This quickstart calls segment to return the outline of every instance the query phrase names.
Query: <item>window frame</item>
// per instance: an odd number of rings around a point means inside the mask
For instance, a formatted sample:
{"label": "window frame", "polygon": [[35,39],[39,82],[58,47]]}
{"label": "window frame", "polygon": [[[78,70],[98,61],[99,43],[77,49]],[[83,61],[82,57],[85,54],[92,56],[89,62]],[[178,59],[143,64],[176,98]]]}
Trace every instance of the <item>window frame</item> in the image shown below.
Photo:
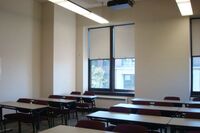
{"label": "window frame", "polygon": [[[119,95],[134,96],[135,89],[134,87],[134,90],[124,90],[116,89],[115,86],[115,66],[114,49],[114,39],[113,34],[114,36],[114,30],[113,30],[115,26],[121,26],[130,25],[134,25],[134,23],[130,23],[126,24],[114,25],[109,26],[99,27],[88,28],[88,32],[93,29],[106,28],[110,27],[110,58],[108,59],[90,59],[90,57],[88,56],[88,89],[89,91],[93,91],[97,94],[112,95]],[[110,62],[110,71],[109,88],[91,88],[91,61],[94,60],[109,60]],[[118,59],[136,59],[134,58],[115,58]],[[88,40],[88,49],[90,49],[90,45]],[[89,55],[90,55],[90,51],[88,51],[88,55]],[[88,35],[88,39],[89,41],[89,37]]]}
{"label": "window frame", "polygon": [[198,57],[200,57],[200,55],[197,55],[193,56],[193,52],[192,45],[193,47],[192,43],[193,45],[192,36],[192,20],[195,19],[200,19],[200,17],[196,18],[190,18],[190,50],[191,64],[191,69],[190,67],[191,71],[190,70],[191,74],[191,78],[190,76],[191,81],[190,79],[191,83],[191,89],[190,87],[191,92],[190,96],[195,97],[196,96],[200,96],[200,90],[199,92],[193,91],[193,58]]}

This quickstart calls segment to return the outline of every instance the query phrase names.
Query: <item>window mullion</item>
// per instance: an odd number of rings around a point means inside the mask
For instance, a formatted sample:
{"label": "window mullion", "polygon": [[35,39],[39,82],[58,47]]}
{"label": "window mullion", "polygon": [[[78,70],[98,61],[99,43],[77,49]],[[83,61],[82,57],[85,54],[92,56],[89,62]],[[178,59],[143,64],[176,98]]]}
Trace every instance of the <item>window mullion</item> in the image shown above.
{"label": "window mullion", "polygon": [[114,26],[111,26],[110,29],[110,88],[111,92],[114,92],[115,84],[115,69],[114,71],[115,66],[114,51],[114,43],[113,32]]}

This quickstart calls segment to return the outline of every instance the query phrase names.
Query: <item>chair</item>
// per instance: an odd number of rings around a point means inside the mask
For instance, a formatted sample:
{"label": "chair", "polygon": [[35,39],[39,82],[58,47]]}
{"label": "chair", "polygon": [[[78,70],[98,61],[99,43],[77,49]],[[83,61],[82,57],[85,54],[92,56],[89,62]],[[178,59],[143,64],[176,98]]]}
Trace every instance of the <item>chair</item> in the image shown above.
{"label": "chair", "polygon": [[184,117],[186,118],[199,119],[200,119],[200,113],[186,113]]}
{"label": "chair", "polygon": [[[83,98],[83,101],[86,103],[92,104],[92,108],[96,106],[95,103],[95,99],[85,98]],[[95,96],[95,93],[91,91],[85,91],[83,95],[94,96]]]}
{"label": "chair", "polygon": [[200,108],[200,104],[187,104],[186,107],[191,108]]}
{"label": "chair", "polygon": [[62,99],[66,96],[56,95],[49,95],[48,99],[49,98],[60,99]]}
{"label": "chair", "polygon": [[155,102],[154,105],[157,106],[166,106],[173,107],[175,105],[173,103],[163,102]]}
{"label": "chair", "polygon": [[114,132],[123,133],[147,133],[147,129],[148,130],[146,127],[138,125],[126,124],[120,124],[116,126],[113,130]]}
{"label": "chair", "polygon": [[200,133],[200,131],[189,131],[186,133]]}
{"label": "chair", "polygon": [[[77,109],[81,111],[82,112],[87,111],[88,113],[94,109],[95,105],[95,99],[87,98],[82,98],[82,102],[78,102],[77,105]],[[94,92],[89,91],[85,91],[83,95],[88,96],[94,96]]]}
{"label": "chair", "polygon": [[133,111],[131,109],[122,107],[113,107],[115,106],[111,107],[110,106],[109,111],[112,112],[125,113],[131,113]]}
{"label": "chair", "polygon": [[[73,114],[73,118],[75,113],[75,115],[78,122],[78,114],[76,106],[76,102],[71,102],[73,103],[67,103],[65,106],[65,108],[61,110],[61,113],[65,115],[65,123],[67,120],[67,118],[70,118],[70,114]],[[64,98],[67,100],[76,100],[76,98],[75,97],[67,96]]]}
{"label": "chair", "polygon": [[105,130],[105,123],[99,122],[101,121],[87,120],[81,120],[77,122],[76,127],[86,128],[100,130]]}
{"label": "chair", "polygon": [[[143,109],[139,109],[137,112],[137,114],[146,115],[160,116],[161,116],[161,111],[157,110],[153,110]],[[151,133],[153,131],[154,132],[156,130],[160,129],[161,132],[162,130],[159,126],[155,126],[151,125],[146,127],[149,129],[150,129]],[[165,128],[164,130],[166,130]]]}
{"label": "chair", "polygon": [[[74,95],[81,95],[81,92],[77,91],[73,91],[69,94]],[[80,97],[73,97],[76,98],[72,100],[77,100],[77,102],[80,102],[81,98],[80,100]]]}
{"label": "chair", "polygon": [[[31,112],[27,109],[18,109],[17,108],[16,113],[6,114],[4,116],[5,120],[4,125],[5,123],[5,130],[6,128],[6,122],[11,121],[18,121],[19,131],[20,133],[21,131],[21,122],[28,123],[32,123],[33,128],[33,132],[39,128],[39,125],[36,124],[37,119],[32,116]],[[32,99],[26,98],[20,98],[16,101],[18,102],[25,103],[31,103],[32,101]]]}
{"label": "chair", "polygon": [[161,116],[161,112],[158,110],[153,110],[143,109],[139,109],[137,112],[137,114],[148,115]]}
{"label": "chair", "polygon": [[200,97],[195,97],[191,100],[194,101],[200,101]]}
{"label": "chair", "polygon": [[73,91],[72,90],[71,95],[81,95],[81,92],[77,91]]}
{"label": "chair", "polygon": [[164,100],[173,100],[180,101],[180,97],[172,96],[166,96],[165,98],[164,96]]}
{"label": "chair", "polygon": [[150,105],[150,102],[148,101],[132,101],[132,104],[141,105]]}
{"label": "chair", "polygon": [[[133,111],[129,108],[119,107],[113,107],[115,106],[109,108],[110,113],[111,112],[124,113],[130,113]],[[106,127],[107,132],[108,131],[112,131],[115,127],[115,126],[119,124],[123,124],[125,122],[121,122],[113,120],[109,122],[111,123],[109,124],[113,124]],[[107,124],[108,126],[108,123]]]}
{"label": "chair", "polygon": [[[39,121],[43,121],[44,120],[48,121],[48,126],[51,127],[53,126],[51,122],[51,117],[49,113],[49,109],[45,109],[47,110],[43,110],[40,114],[40,115],[39,119],[40,117]],[[44,105],[48,106],[48,101],[39,100],[35,100],[32,102],[33,104]]]}

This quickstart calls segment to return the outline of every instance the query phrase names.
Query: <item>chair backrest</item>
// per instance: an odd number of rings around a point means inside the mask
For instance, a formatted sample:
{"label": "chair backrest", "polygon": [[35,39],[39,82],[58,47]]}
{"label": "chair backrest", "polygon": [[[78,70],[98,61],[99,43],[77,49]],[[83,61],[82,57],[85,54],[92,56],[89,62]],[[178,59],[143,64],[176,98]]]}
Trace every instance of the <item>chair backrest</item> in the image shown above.
{"label": "chair backrest", "polygon": [[59,99],[63,99],[64,97],[65,96],[57,95],[49,95],[48,99],[49,98]]}
{"label": "chair backrest", "polygon": [[200,133],[200,131],[196,130],[197,131],[189,131],[186,133]]}
{"label": "chair backrest", "polygon": [[35,100],[31,103],[35,104],[44,105],[48,105],[48,101],[39,100]]}
{"label": "chair backrest", "polygon": [[[32,99],[26,98],[20,98],[16,101],[18,102],[25,103],[31,103],[32,101]],[[16,110],[22,113],[30,113],[30,110],[26,109],[18,109]]]}
{"label": "chair backrest", "polygon": [[101,130],[105,130],[105,123],[99,122],[101,121],[87,120],[81,120],[77,122],[76,127],[88,128],[92,129]]}
{"label": "chair backrest", "polygon": [[96,94],[94,92],[90,91],[85,91],[83,95],[87,95],[94,96]]}
{"label": "chair backrest", "polygon": [[109,110],[111,112],[125,113],[131,113],[133,111],[131,109],[122,107],[110,107]]}
{"label": "chair backrest", "polygon": [[148,101],[132,101],[132,104],[141,105],[150,105],[150,102]]}
{"label": "chair backrest", "polygon": [[114,132],[123,133],[147,133],[147,128],[143,126],[138,125],[126,124],[120,124],[116,126],[113,130]]}
{"label": "chair backrest", "polygon": [[65,99],[68,100],[77,100],[77,98],[72,96],[65,96]]}
{"label": "chair backrest", "polygon": [[195,97],[191,100],[194,101],[200,101],[200,97]]}
{"label": "chair backrest", "polygon": [[143,109],[139,109],[137,112],[137,114],[148,115],[161,116],[161,112],[158,110],[153,110]]}
{"label": "chair backrest", "polygon": [[74,95],[81,95],[81,92],[77,91],[72,91],[71,94]]}
{"label": "chair backrest", "polygon": [[184,117],[186,118],[199,119],[200,119],[200,113],[186,113]]}
{"label": "chair backrest", "polygon": [[191,108],[200,108],[200,104],[187,104],[186,107]]}
{"label": "chair backrest", "polygon": [[180,101],[180,97],[172,96],[166,96],[165,98],[164,96],[164,100],[175,100]]}
{"label": "chair backrest", "polygon": [[175,105],[173,103],[165,102],[155,102],[154,105],[157,106],[166,106],[173,107]]}
{"label": "chair backrest", "polygon": [[16,101],[18,102],[27,103],[31,103],[32,99],[26,98],[20,98]]}

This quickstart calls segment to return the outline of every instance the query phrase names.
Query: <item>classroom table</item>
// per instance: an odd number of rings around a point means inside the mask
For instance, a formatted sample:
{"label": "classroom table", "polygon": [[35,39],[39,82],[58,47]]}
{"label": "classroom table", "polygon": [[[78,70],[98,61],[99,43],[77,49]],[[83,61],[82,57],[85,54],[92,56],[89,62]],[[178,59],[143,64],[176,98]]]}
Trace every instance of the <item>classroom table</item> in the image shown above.
{"label": "classroom table", "polygon": [[175,105],[176,106],[181,107],[188,103],[190,101],[185,101],[171,100],[160,100],[152,99],[138,98],[134,98],[130,100],[133,102],[134,101],[146,101],[150,103],[152,105],[156,103],[154,102],[160,102],[163,103],[161,102],[166,103],[171,103]]}
{"label": "classroom table", "polygon": [[98,97],[95,95],[76,95],[68,94],[70,95],[66,95],[64,96],[69,96],[79,98],[83,98],[94,99]]}
{"label": "classroom table", "polygon": [[118,113],[106,111],[98,111],[87,115],[86,116],[91,119],[104,121],[107,122],[117,121],[122,122],[134,123],[139,124],[143,124],[148,126],[151,125],[156,126],[160,128],[165,128],[171,119],[171,117],[157,116],[146,115],[132,114],[122,113]]}
{"label": "classroom table", "polygon": [[112,133],[114,132],[104,131],[91,129],[83,128],[68,126],[61,125],[57,126],[53,128],[49,129],[39,132],[40,133]]}
{"label": "classroom table", "polygon": [[48,98],[33,98],[32,101],[33,103],[34,100],[38,100],[51,102],[56,103],[64,104],[76,102],[75,100],[62,99]]}
{"label": "classroom table", "polygon": [[173,120],[172,118],[168,124],[169,126],[170,124],[171,129],[171,133],[175,133],[176,131],[176,129],[183,130],[191,129],[192,130],[196,130],[194,129],[200,130],[200,120],[198,119],[182,118],[173,118]]}
{"label": "classroom table", "polygon": [[[48,106],[42,105],[32,104],[28,103],[14,102],[0,102],[0,111],[1,109],[0,114],[1,112],[0,117],[1,117],[0,119],[3,120],[3,114],[2,112],[3,108],[7,109],[16,110],[20,109],[24,109],[29,110],[32,114],[34,118],[35,116],[38,121],[35,122],[33,126],[34,126],[34,131],[37,132],[37,128],[36,125],[38,125],[39,121],[39,116],[41,112],[47,108],[48,108]],[[19,132],[21,132],[21,126],[19,123]]]}
{"label": "classroom table", "polygon": [[142,109],[154,110],[165,111],[176,112],[181,108],[179,107],[173,107],[161,106],[147,105],[137,105],[131,104],[121,103],[113,106],[116,107],[120,107],[129,108],[134,110],[137,109],[135,110]]}
{"label": "classroom table", "polygon": [[178,112],[187,113],[200,113],[200,108],[193,108],[181,107],[183,108],[179,108]]}

